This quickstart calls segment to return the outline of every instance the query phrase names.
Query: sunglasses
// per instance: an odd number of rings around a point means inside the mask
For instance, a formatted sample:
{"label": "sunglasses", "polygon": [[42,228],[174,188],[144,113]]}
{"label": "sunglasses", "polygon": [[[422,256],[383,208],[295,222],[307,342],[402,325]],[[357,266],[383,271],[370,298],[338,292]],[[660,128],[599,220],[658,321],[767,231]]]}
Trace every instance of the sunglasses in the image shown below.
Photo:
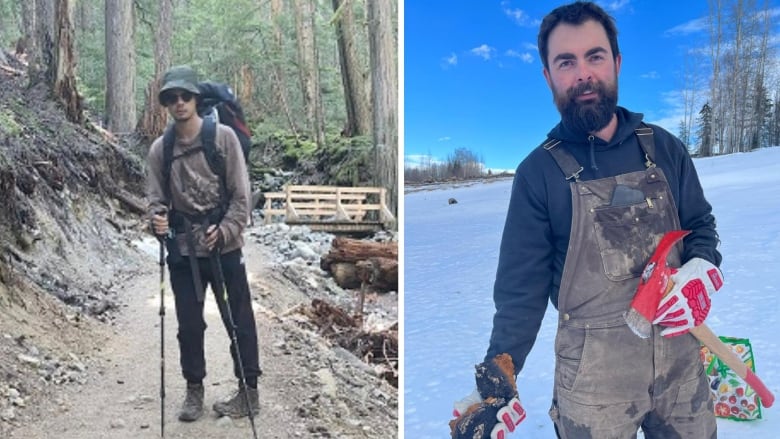
{"label": "sunglasses", "polygon": [[177,103],[180,97],[184,103],[190,102],[193,98],[194,94],[188,91],[184,91],[179,93],[175,92],[166,92],[162,94],[161,99],[161,103],[165,106],[169,106]]}

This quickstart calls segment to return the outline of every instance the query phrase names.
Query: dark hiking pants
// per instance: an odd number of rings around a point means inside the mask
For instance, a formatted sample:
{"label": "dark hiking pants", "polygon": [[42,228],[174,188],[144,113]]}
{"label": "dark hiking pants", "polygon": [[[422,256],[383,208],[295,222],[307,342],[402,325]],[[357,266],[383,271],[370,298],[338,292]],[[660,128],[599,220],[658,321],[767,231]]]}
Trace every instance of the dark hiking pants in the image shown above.
{"label": "dark hiking pants", "polygon": [[[176,315],[178,322],[178,338],[180,350],[180,362],[183,376],[187,381],[196,382],[202,381],[206,375],[206,364],[204,352],[204,333],[207,326],[203,316],[204,304],[198,301],[194,288],[193,278],[188,260],[185,256],[180,262],[169,266],[171,283],[175,298]],[[260,376],[258,347],[256,325],[252,309],[246,271],[241,249],[224,254],[220,257],[229,302],[236,328],[238,343],[246,377],[251,378]],[[225,308],[223,297],[215,297],[225,329],[231,339],[230,350],[233,360],[235,377],[240,378],[240,371],[228,315]],[[208,284],[213,286],[216,281],[209,258],[197,258],[204,290]]]}

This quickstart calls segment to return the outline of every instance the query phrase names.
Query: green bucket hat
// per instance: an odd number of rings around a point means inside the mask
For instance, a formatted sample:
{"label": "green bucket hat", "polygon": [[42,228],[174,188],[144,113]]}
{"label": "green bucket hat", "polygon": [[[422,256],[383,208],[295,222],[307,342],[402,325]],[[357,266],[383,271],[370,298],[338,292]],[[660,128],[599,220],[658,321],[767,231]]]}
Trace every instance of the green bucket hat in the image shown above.
{"label": "green bucket hat", "polygon": [[197,73],[190,67],[186,65],[182,65],[173,67],[166,72],[163,77],[163,85],[158,95],[158,101],[164,92],[171,89],[183,89],[199,96],[200,92],[197,86],[198,82]]}

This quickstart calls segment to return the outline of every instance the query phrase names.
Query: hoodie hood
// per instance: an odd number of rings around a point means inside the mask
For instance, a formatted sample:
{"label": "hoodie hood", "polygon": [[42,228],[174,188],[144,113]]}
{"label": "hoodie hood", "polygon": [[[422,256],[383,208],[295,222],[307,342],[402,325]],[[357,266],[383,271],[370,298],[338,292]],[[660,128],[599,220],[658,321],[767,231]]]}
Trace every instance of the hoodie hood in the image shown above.
{"label": "hoodie hood", "polygon": [[547,134],[549,138],[560,140],[567,143],[584,147],[590,148],[590,165],[593,170],[599,170],[595,158],[595,150],[604,150],[620,144],[630,136],[634,134],[634,130],[639,127],[644,114],[632,112],[622,107],[618,106],[616,109],[617,121],[617,128],[613,137],[608,143],[597,137],[590,135],[590,133],[568,129],[561,121]]}

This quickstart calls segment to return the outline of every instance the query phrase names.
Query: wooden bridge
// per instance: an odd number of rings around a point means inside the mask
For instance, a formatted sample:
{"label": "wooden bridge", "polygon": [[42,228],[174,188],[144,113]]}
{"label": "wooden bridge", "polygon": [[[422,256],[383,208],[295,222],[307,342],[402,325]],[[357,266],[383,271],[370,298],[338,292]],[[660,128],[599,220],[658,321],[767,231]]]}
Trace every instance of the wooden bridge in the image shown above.
{"label": "wooden bridge", "polygon": [[395,227],[396,219],[386,204],[386,189],[378,187],[349,187],[327,186],[286,185],[283,192],[265,192],[264,215],[264,223],[269,224],[282,218],[285,223],[291,225],[308,225],[312,230],[336,233],[359,233],[374,232]]}

